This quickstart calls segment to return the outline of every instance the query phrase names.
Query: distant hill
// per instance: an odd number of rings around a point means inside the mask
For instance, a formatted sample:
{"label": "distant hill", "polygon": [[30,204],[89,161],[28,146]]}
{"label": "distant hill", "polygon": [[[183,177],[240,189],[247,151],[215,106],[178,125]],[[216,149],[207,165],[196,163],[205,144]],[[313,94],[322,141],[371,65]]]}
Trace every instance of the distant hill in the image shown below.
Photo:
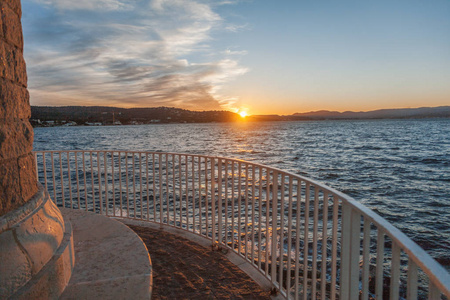
{"label": "distant hill", "polygon": [[192,111],[176,108],[163,107],[151,108],[131,108],[131,109],[112,107],[92,106],[64,106],[60,107],[46,106],[31,106],[31,119],[35,126],[38,119],[40,123],[54,122],[57,124],[65,123],[71,121],[75,122],[79,125],[90,123],[114,124],[113,122],[124,124],[166,123],[189,123],[226,122],[238,120],[240,116],[234,113],[227,111]]}
{"label": "distant hill", "polygon": [[[192,111],[176,108],[163,107],[151,108],[129,108],[131,109],[113,107],[93,106],[64,106],[60,107],[46,106],[31,106],[31,123],[35,126],[70,124],[69,122],[74,122],[79,125],[94,124],[92,123],[107,125],[115,123],[120,124],[176,123],[197,123],[220,122],[231,122],[243,119],[237,114],[227,111]],[[325,110],[303,113],[296,113],[292,115],[253,115],[246,118],[249,121],[292,121],[305,120],[370,119],[425,118],[450,118],[450,106],[442,106],[440,107],[427,107],[408,109],[384,109],[365,112],[355,112],[349,111],[345,112],[329,111]]]}
{"label": "distant hill", "polygon": [[324,110],[304,113],[296,113],[292,115],[293,118],[314,120],[325,119],[381,119],[404,118],[450,118],[450,106],[441,106],[439,107],[427,107],[415,108],[393,109],[385,109],[363,112],[354,112],[350,111],[342,112]]}

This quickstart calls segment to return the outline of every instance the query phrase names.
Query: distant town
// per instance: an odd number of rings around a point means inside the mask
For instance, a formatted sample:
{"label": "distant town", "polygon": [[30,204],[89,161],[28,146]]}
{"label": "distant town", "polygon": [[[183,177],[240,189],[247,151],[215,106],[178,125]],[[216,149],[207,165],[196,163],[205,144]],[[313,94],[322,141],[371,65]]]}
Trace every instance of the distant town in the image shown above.
{"label": "distant town", "polygon": [[[175,123],[197,123],[230,122],[242,121],[243,119],[239,114],[227,111],[193,111],[176,108],[165,107],[147,108],[129,108],[131,109],[113,107],[93,106],[63,106],[59,107],[49,106],[32,106],[30,123],[35,127],[68,126],[85,126],[128,125],[154,124]],[[319,111],[303,113],[295,113],[291,115],[253,115],[245,117],[245,121],[291,121],[324,120],[334,120],[381,119],[427,118],[450,118],[450,106],[443,106],[439,107],[431,107],[399,109],[386,109],[363,112],[351,112]]]}
{"label": "distant town", "polygon": [[151,108],[134,108],[128,109],[124,108],[93,106],[88,107],[82,106],[72,106],[56,107],[32,106],[31,111],[31,124],[36,127],[39,126],[75,126],[79,125],[90,126],[115,125],[134,125],[149,124],[172,123],[198,123],[221,122],[232,122],[241,119],[240,115],[227,111],[192,111],[176,108],[163,107]]}

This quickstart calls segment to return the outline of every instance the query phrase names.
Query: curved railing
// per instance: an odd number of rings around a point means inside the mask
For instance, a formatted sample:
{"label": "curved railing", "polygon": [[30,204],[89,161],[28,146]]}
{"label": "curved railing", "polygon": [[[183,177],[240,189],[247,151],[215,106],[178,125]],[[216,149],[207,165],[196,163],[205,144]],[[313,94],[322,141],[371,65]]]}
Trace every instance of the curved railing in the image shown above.
{"label": "curved railing", "polygon": [[450,275],[421,248],[381,217],[346,195],[308,178],[258,164],[227,158],[173,153],[122,151],[36,151],[35,155],[38,177],[58,206],[91,211],[108,216],[134,219],[167,225],[208,238],[215,246],[228,248],[242,257],[268,279],[276,290],[286,298],[300,299],[367,299],[371,298],[382,299],[421,298],[438,299],[450,297]]}

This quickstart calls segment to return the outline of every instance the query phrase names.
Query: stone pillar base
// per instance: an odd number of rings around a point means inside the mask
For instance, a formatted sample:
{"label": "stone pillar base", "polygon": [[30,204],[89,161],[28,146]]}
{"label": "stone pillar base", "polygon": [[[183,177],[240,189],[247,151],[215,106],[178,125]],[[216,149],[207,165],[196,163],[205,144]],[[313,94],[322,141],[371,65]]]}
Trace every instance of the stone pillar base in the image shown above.
{"label": "stone pillar base", "polygon": [[59,210],[41,185],[39,185],[39,189],[33,198],[24,205],[17,209],[8,213],[0,218],[0,295],[6,298],[59,298],[70,278],[74,266],[75,260],[73,245],[72,229],[70,223],[65,222]]}

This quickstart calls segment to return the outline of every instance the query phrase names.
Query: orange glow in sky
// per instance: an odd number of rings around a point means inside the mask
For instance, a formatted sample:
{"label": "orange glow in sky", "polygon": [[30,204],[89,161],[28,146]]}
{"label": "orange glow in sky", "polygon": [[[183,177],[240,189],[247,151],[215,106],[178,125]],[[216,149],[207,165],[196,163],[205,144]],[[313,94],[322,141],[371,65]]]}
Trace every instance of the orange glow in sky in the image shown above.
{"label": "orange glow in sky", "polygon": [[240,113],[239,111],[239,115],[243,118],[244,118],[248,115],[247,112],[243,111],[241,111]]}

